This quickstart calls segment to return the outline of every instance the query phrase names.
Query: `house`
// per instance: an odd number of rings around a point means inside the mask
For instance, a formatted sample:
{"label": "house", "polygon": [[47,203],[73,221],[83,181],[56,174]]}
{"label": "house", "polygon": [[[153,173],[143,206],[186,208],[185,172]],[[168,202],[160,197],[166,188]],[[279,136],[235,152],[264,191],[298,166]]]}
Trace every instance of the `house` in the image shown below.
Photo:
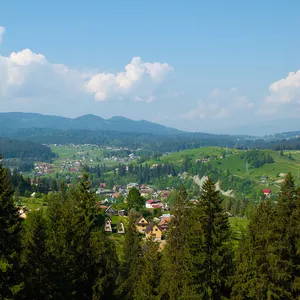
{"label": "house", "polygon": [[168,230],[169,228],[169,221],[167,219],[163,218],[163,220],[162,218],[158,225],[161,230],[164,231]]}
{"label": "house", "polygon": [[159,203],[160,201],[159,200],[151,199],[149,200],[147,200],[145,205],[147,209],[148,208],[150,209],[153,208],[153,205]]}
{"label": "house", "polygon": [[136,229],[140,232],[144,232],[145,230],[149,224],[149,222],[142,216],[141,216],[137,219],[136,224]]}
{"label": "house", "polygon": [[137,183],[129,183],[129,185],[128,183],[126,187],[127,189],[128,190],[135,187],[135,188],[139,188],[139,184]]}
{"label": "house", "polygon": [[156,241],[161,240],[162,236],[162,231],[159,227],[159,226],[153,223],[150,223],[145,230],[146,236],[148,238],[152,238]]}
{"label": "house", "polygon": [[121,216],[125,216],[126,215],[126,211],[124,210],[118,210],[118,215]]}
{"label": "house", "polygon": [[125,234],[125,229],[124,224],[121,220],[117,227],[117,233],[120,234]]}
{"label": "house", "polygon": [[156,204],[152,204],[152,208],[161,209],[165,206],[161,203],[154,203]]}
{"label": "house", "polygon": [[171,221],[172,216],[169,214],[164,214],[160,217],[160,221],[158,225],[161,230],[164,231],[165,231],[169,229],[169,225]]}
{"label": "house", "polygon": [[271,194],[271,189],[263,189],[263,192],[266,197],[270,197],[272,193]]}
{"label": "house", "polygon": [[105,232],[110,232],[111,234],[112,230],[112,222],[110,218],[107,218],[105,222]]}
{"label": "house", "polygon": [[118,211],[112,208],[112,206],[111,206],[107,207],[107,208],[105,212],[106,217],[107,216],[118,215]]}

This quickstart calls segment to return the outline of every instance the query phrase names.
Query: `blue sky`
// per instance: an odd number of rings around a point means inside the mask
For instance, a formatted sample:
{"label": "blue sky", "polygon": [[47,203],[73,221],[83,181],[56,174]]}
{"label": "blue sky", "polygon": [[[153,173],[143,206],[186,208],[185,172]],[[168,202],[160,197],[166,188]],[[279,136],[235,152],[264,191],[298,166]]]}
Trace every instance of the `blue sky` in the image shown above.
{"label": "blue sky", "polygon": [[268,121],[298,117],[300,109],[300,70],[300,42],[299,38],[300,18],[300,1],[102,1],[31,1],[2,1],[0,12],[0,103],[0,111],[26,111],[75,117],[87,113],[91,113],[107,118],[116,115],[137,119],[144,119],[186,130],[216,132],[229,132],[234,128],[264,120]]}

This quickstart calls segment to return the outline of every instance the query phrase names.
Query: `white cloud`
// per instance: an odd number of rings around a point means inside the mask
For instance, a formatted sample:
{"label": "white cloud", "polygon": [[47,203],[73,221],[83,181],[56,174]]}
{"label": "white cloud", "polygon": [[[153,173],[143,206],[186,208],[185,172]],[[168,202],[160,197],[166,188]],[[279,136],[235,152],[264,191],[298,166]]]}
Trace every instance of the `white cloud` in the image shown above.
{"label": "white cloud", "polygon": [[228,118],[240,112],[248,109],[252,109],[254,105],[246,96],[241,96],[236,88],[232,88],[229,90],[223,90],[216,88],[211,92],[209,97],[205,100],[201,100],[196,108],[192,109],[186,113],[180,115],[180,118],[188,120],[194,120],[201,119],[199,120],[209,119],[207,120],[216,119],[223,119]]}
{"label": "white cloud", "polygon": [[70,69],[63,65],[49,63],[43,55],[35,53],[28,49],[26,49],[17,53],[13,52],[9,57],[0,56],[0,100],[5,97],[22,99],[23,98],[28,100],[40,97],[44,98],[58,96],[65,97],[75,95],[73,93],[84,92],[84,83],[87,78],[86,74],[78,71]]}
{"label": "white cloud", "polygon": [[83,72],[75,69],[71,69],[62,64],[58,64],[50,63],[44,55],[32,52],[29,48],[18,52],[14,52],[9,56],[0,56],[0,101],[13,101],[18,99],[18,104],[22,99],[26,102],[42,102],[46,99],[60,103],[62,100],[71,102],[74,97],[81,97],[82,101],[93,98],[100,101],[125,99],[142,102],[151,102],[155,100],[157,87],[161,84],[165,77],[173,69],[167,63],[157,63],[143,62],[140,57],[136,57],[125,67],[125,71],[114,74],[108,73]]}
{"label": "white cloud", "polygon": [[297,112],[298,114],[300,107],[300,70],[288,73],[288,76],[273,83],[269,87],[269,95],[265,97],[264,101],[258,111],[258,114],[270,115],[279,113],[283,116],[285,114],[290,116]]}
{"label": "white cloud", "polygon": [[94,95],[95,99],[99,101],[104,101],[114,99],[134,98],[138,101],[144,101],[149,102],[153,101],[155,89],[161,84],[167,74],[174,69],[166,63],[160,63],[156,62],[152,63],[142,61],[141,57],[134,57],[130,63],[125,66],[125,71],[114,74],[110,73],[100,73],[93,75],[91,79],[86,84],[87,90]]}
{"label": "white cloud", "polygon": [[2,42],[2,38],[5,32],[5,27],[1,26],[0,27],[0,44]]}

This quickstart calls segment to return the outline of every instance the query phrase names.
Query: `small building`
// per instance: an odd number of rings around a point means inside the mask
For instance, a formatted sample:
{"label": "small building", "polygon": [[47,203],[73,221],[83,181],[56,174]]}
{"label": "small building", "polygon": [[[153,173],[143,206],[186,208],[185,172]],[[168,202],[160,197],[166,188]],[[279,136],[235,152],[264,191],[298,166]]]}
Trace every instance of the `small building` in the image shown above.
{"label": "small building", "polygon": [[159,223],[158,225],[161,230],[163,231],[167,231],[169,229],[169,225],[170,221],[168,219],[164,218],[162,218]]}
{"label": "small building", "polygon": [[151,200],[147,200],[145,205],[146,207],[146,208],[150,209],[154,207],[152,206],[160,202],[159,200],[155,199],[149,199]]}
{"label": "small building", "polygon": [[152,238],[156,241],[161,240],[162,236],[162,231],[159,227],[159,226],[153,223],[150,223],[145,230],[146,237],[148,238]]}
{"label": "small building", "polygon": [[144,234],[145,230],[149,224],[149,222],[142,216],[141,216],[137,219],[136,224],[136,228],[139,232],[143,232]]}
{"label": "small building", "polygon": [[105,212],[105,215],[108,216],[118,215],[118,211],[112,208],[112,206],[108,206]]}
{"label": "small building", "polygon": [[105,232],[109,232],[112,233],[112,222],[110,218],[107,218],[105,222]]}
{"label": "small building", "polygon": [[263,189],[263,192],[266,197],[270,197],[272,193],[271,190],[272,189]]}
{"label": "small building", "polygon": [[126,215],[126,211],[124,210],[118,210],[118,215],[121,216],[125,216]]}

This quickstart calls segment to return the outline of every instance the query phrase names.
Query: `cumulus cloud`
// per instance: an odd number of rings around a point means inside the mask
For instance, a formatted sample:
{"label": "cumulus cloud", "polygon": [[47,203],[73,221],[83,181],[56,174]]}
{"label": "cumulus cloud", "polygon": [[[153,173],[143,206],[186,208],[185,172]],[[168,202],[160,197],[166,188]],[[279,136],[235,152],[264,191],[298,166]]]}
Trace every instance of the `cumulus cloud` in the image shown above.
{"label": "cumulus cloud", "polygon": [[160,63],[156,62],[152,63],[142,61],[141,57],[134,57],[129,64],[125,66],[125,71],[114,74],[110,73],[100,73],[93,75],[91,79],[86,83],[86,87],[89,92],[94,94],[96,100],[100,101],[104,101],[112,99],[122,99],[135,97],[133,98],[137,101],[153,102],[154,98],[153,94],[155,90],[162,82],[167,74],[172,71],[172,67],[166,63]]}
{"label": "cumulus cloud", "polygon": [[57,64],[49,62],[44,55],[32,52],[29,48],[18,52],[14,52],[7,56],[0,56],[0,101],[19,101],[22,99],[27,102],[42,101],[46,99],[50,104],[50,101],[57,101],[57,103],[69,101],[77,97],[84,100],[93,99],[101,101],[127,99],[129,100],[149,103],[154,101],[156,97],[156,89],[163,81],[168,73],[172,71],[172,67],[165,63],[151,62],[143,62],[140,57],[134,57],[130,63],[126,66],[124,71],[115,74],[107,73],[83,72],[79,70],[69,68],[62,64]]}
{"label": "cumulus cloud", "polygon": [[1,26],[0,27],[0,44],[2,42],[2,38],[5,31],[5,27]]}
{"label": "cumulus cloud", "polygon": [[198,106],[185,113],[180,115],[180,118],[188,120],[221,119],[227,118],[237,114],[239,112],[254,108],[252,107],[255,105],[245,96],[239,94],[238,89],[234,88],[227,90],[222,90],[217,88],[212,91],[207,99],[199,101]]}
{"label": "cumulus cloud", "polygon": [[300,70],[288,73],[288,76],[273,83],[269,87],[269,95],[267,95],[257,113],[264,114],[274,114],[278,113],[282,114],[286,113],[289,114],[297,111],[298,114],[300,107]]}
{"label": "cumulus cloud", "polygon": [[60,64],[52,64],[48,62],[44,55],[34,53],[30,49],[26,49],[17,53],[13,52],[9,57],[0,56],[0,97],[8,97],[12,99],[17,98],[24,98],[28,99],[38,97],[52,97],[55,95],[68,96],[80,91],[80,92],[84,92],[84,83],[87,78],[87,74],[74,70]]}

